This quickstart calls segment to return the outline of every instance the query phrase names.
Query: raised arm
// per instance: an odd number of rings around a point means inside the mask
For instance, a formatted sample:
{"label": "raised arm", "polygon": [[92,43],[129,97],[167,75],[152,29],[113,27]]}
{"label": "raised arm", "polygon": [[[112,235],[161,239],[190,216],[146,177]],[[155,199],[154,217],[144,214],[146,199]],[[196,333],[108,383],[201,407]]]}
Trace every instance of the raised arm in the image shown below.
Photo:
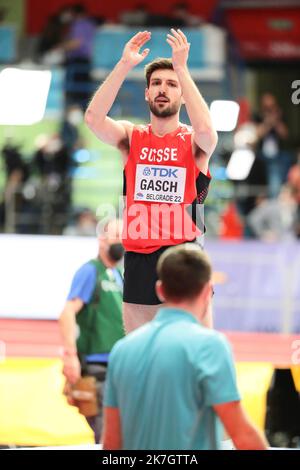
{"label": "raised arm", "polygon": [[215,149],[217,142],[217,134],[213,126],[208,106],[202,96],[192,78],[188,69],[187,63],[190,46],[184,33],[180,30],[171,29],[172,34],[167,34],[167,43],[172,47],[172,63],[182,89],[183,97],[189,118],[194,131],[194,136],[195,152],[197,146],[204,152],[207,161]]}
{"label": "raised arm", "polygon": [[115,121],[107,116],[116,98],[118,92],[129,71],[143,60],[149,54],[149,49],[144,49],[143,53],[139,51],[151,37],[151,32],[144,31],[136,34],[125,46],[122,57],[108,77],[96,92],[89,105],[85,114],[85,121],[88,126],[97,137],[104,142],[112,145],[117,146],[120,141],[129,137],[133,124],[127,121]]}

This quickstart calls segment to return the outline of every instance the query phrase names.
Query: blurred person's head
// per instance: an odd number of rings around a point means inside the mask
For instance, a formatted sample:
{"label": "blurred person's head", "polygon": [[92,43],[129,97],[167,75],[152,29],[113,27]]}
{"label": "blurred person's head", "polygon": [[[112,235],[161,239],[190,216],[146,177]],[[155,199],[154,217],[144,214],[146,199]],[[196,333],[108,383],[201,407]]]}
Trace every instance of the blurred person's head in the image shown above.
{"label": "blurred person's head", "polygon": [[23,155],[19,146],[9,139],[8,139],[6,143],[1,150],[1,154],[4,161],[6,176],[13,179],[18,182],[23,181],[23,182],[27,179],[28,175],[28,169],[23,159]]}
{"label": "blurred person's head", "polygon": [[191,14],[189,10],[189,6],[187,3],[183,2],[178,2],[180,3],[177,3],[172,7],[171,14],[173,21],[173,27],[198,26],[204,21],[201,17]]}
{"label": "blurred person's head", "polygon": [[169,306],[180,308],[189,311],[200,320],[203,320],[212,296],[212,268],[209,259],[199,246],[191,243],[169,248],[163,253],[159,259],[157,267],[158,279],[156,286],[156,291],[159,298]]}
{"label": "blurred person's head", "polygon": [[77,227],[78,233],[82,236],[94,236],[96,233],[96,224],[97,226],[96,218],[93,212],[89,209],[84,209],[78,214],[77,219]]}
{"label": "blurred person's head", "polygon": [[148,12],[148,8],[145,4],[141,3],[137,3],[134,7],[135,8],[133,8],[135,12],[139,12],[146,13]]}
{"label": "blurred person's head", "polygon": [[78,17],[85,16],[87,13],[86,7],[83,4],[77,3],[70,6],[71,12],[73,13],[74,17]]}
{"label": "blurred person's head", "polygon": [[34,142],[34,146],[37,151],[43,151],[45,150],[50,139],[50,136],[46,134],[40,134],[35,138]]}
{"label": "blurred person's head", "polygon": [[54,134],[51,136],[49,136],[49,138],[45,145],[44,150],[47,154],[51,155],[55,155],[58,152],[63,148],[63,144],[62,140],[58,134]]}
{"label": "blurred person's head", "polygon": [[145,98],[148,103],[151,113],[158,118],[167,118],[179,113],[181,106],[183,103],[182,90],[176,73],[173,68],[172,60],[169,58],[157,58],[145,67],[145,76],[147,84],[147,87],[145,91]]}
{"label": "blurred person's head", "polygon": [[257,207],[259,206],[268,200],[267,194],[264,192],[262,192],[258,194],[255,199],[255,206]]}
{"label": "blurred person's head", "polygon": [[179,2],[172,7],[172,16],[176,18],[184,19],[188,13],[188,8],[187,4],[183,2]]}
{"label": "blurred person's head", "polygon": [[67,109],[66,116],[66,121],[70,124],[76,127],[82,123],[83,121],[83,113],[81,107],[77,105],[72,105]]}
{"label": "blurred person's head", "polygon": [[72,22],[74,18],[74,14],[70,5],[66,5],[61,8],[58,13],[58,16],[61,23],[67,25]]}
{"label": "blurred person's head", "polygon": [[122,243],[122,234],[123,224],[122,220],[118,219],[112,219],[107,222],[104,226],[100,226],[98,233],[99,247],[99,256],[103,262],[107,267],[112,267],[119,263],[123,257],[124,253],[124,249]]}
{"label": "blurred person's head", "polygon": [[273,112],[278,110],[278,104],[276,98],[271,93],[267,92],[262,95],[260,100],[261,110],[266,113],[268,113]]}

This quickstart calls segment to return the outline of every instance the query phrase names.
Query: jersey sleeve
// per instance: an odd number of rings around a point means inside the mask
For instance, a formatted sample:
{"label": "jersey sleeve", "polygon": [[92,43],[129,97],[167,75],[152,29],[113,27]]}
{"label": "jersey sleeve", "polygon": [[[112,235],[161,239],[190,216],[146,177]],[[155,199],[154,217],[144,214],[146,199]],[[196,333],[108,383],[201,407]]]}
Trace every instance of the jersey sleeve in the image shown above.
{"label": "jersey sleeve", "polygon": [[85,264],[76,272],[71,285],[70,291],[68,295],[67,300],[72,300],[78,298],[82,300],[85,304],[90,302],[92,298],[95,289],[97,278],[97,272],[96,267],[90,262]]}

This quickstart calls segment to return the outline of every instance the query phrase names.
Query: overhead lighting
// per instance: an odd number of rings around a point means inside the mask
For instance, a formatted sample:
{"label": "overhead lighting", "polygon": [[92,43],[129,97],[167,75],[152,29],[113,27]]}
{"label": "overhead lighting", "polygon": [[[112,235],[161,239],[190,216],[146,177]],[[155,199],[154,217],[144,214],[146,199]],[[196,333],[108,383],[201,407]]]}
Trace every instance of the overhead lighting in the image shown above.
{"label": "overhead lighting", "polygon": [[255,124],[251,123],[246,123],[242,125],[241,125],[235,133],[234,138],[234,143],[236,148],[241,148],[251,146],[255,144],[257,140],[257,132]]}
{"label": "overhead lighting", "polygon": [[237,124],[238,117],[240,108],[238,104],[234,101],[226,100],[216,100],[211,103],[210,110],[211,116],[215,130],[220,131],[228,132],[234,130]]}
{"label": "overhead lighting", "polygon": [[73,159],[76,160],[74,161],[80,164],[86,163],[91,160],[90,152],[86,149],[79,149],[75,151],[73,155]]}
{"label": "overhead lighting", "polygon": [[46,71],[26,70],[14,68],[6,68],[0,72],[0,124],[5,125],[30,125],[38,122],[42,120],[44,116],[51,79],[51,71]]}
{"label": "overhead lighting", "polygon": [[228,163],[226,172],[229,179],[234,180],[244,180],[248,177],[252,167],[255,159],[255,155],[253,151],[249,149],[236,149],[232,154]]}

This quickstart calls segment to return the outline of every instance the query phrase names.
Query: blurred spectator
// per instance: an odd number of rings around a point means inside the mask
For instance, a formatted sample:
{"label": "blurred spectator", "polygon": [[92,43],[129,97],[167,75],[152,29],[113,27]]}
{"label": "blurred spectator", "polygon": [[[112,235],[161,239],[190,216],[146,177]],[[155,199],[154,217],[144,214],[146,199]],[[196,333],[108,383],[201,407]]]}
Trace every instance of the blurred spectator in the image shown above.
{"label": "blurred spectator", "polygon": [[23,185],[29,176],[29,166],[24,161],[19,147],[10,142],[8,142],[2,149],[2,156],[4,163],[6,178],[4,189],[4,198],[0,210],[5,232],[10,233],[14,232],[19,233],[26,233],[25,227],[22,224],[22,216],[26,211],[26,199],[24,196],[22,191]]}
{"label": "blurred spectator", "polygon": [[38,198],[41,211],[39,232],[43,234],[61,234],[67,223],[69,215],[71,200],[71,182],[70,171],[72,164],[71,156],[69,152],[58,135],[55,134],[47,139],[37,150],[33,157],[33,166],[41,178],[37,197]]}
{"label": "blurred spectator", "polygon": [[65,6],[59,10],[59,12],[51,16],[50,17],[45,27],[40,36],[37,48],[38,61],[39,61],[48,66],[54,65],[63,64],[64,60],[64,53],[61,46],[67,34],[70,22],[72,18],[68,7]]}
{"label": "blurred spectator", "polygon": [[194,15],[189,12],[189,8],[187,4],[183,2],[182,3],[178,3],[173,6],[171,14],[172,22],[171,26],[175,28],[188,27],[194,27],[199,26],[203,24],[203,19],[199,16]]}
{"label": "blurred spectator", "polygon": [[84,210],[80,211],[76,218],[76,225],[70,225],[65,228],[62,235],[71,236],[95,236],[96,234],[97,222],[96,218],[94,214],[91,210],[87,209],[82,209]]}
{"label": "blurred spectator", "polygon": [[291,167],[289,171],[287,180],[291,187],[293,196],[295,201],[297,205],[297,212],[295,228],[296,235],[299,239],[300,237],[300,149],[298,152],[297,158],[297,162]]}
{"label": "blurred spectator", "polygon": [[[125,335],[122,320],[122,301],[123,279],[118,265],[122,258],[124,250],[121,243],[122,223],[118,220],[110,220],[99,234],[98,239],[98,252],[95,258],[83,264],[74,275],[70,291],[59,320],[59,324],[64,345],[63,372],[67,380],[65,390],[69,403],[79,406],[80,412],[86,416],[87,421],[94,431],[95,443],[99,444],[102,426],[102,399],[109,353],[116,342]],[[93,390],[94,400],[84,402],[76,399],[82,383],[87,381],[96,385],[90,387],[90,392]]]}
{"label": "blurred spectator", "polygon": [[90,75],[91,69],[91,61],[93,41],[95,30],[95,22],[89,17],[85,8],[82,4],[77,4],[70,7],[70,11],[71,18],[70,27],[65,41],[62,45],[66,55],[65,68],[66,66],[65,91],[66,105],[72,105],[76,104],[85,110],[92,91],[91,79]]}
{"label": "blurred spectator", "polygon": [[0,24],[4,22],[6,14],[6,9],[2,7],[0,9]]}
{"label": "blurred spectator", "polygon": [[[256,205],[257,193],[265,190],[266,182],[265,168],[262,160],[258,158],[255,158],[251,167],[248,167],[249,173],[244,179],[234,181],[234,185],[237,197],[236,202],[239,212],[245,221],[248,214]],[[234,151],[242,150],[240,151],[248,150],[253,153],[257,141],[255,124],[247,121],[248,114],[247,107],[243,117],[244,123],[239,126],[234,135]],[[244,235],[249,236],[247,223],[245,223],[244,230]],[[240,169],[243,173],[246,166],[242,163],[240,165]],[[242,156],[241,157],[238,162],[242,162]]]}
{"label": "blurred spectator", "polygon": [[296,200],[300,203],[300,151],[299,149],[297,156],[297,160],[295,164],[290,168],[288,175],[288,181],[292,188]]}
{"label": "blurred spectator", "polygon": [[72,163],[71,156],[59,135],[55,134],[48,138],[44,145],[39,148],[35,154],[33,158],[33,164],[38,173],[42,177],[46,177],[52,174],[55,174],[61,178],[64,178],[68,173],[70,169]]}
{"label": "blurred spectator", "polygon": [[7,142],[2,149],[2,156],[4,163],[7,181],[8,181],[12,178],[16,182],[23,182],[27,179],[29,174],[29,170],[28,166],[24,161],[19,147],[10,142]]}
{"label": "blurred spectator", "polygon": [[194,15],[189,12],[189,8],[187,4],[183,2],[181,2],[174,5],[168,15],[154,14],[148,14],[147,19],[147,26],[156,27],[171,27],[175,28],[192,27],[200,26],[203,22],[202,18],[198,16]]}
{"label": "blurred spectator", "polygon": [[147,22],[146,26],[149,27],[171,27],[172,25],[172,20],[171,15],[154,14],[150,13],[149,14],[147,18]]}
{"label": "blurred spectator", "polygon": [[268,193],[269,197],[276,198],[279,193],[281,185],[285,179],[285,172],[286,162],[282,161],[288,156],[283,151],[282,143],[288,138],[288,129],[283,119],[282,112],[275,97],[270,93],[264,93],[261,98],[259,114],[254,115],[254,122],[256,122],[256,126],[258,142],[258,153],[265,163],[268,189]]}
{"label": "blurred spectator", "polygon": [[76,105],[68,107],[63,120],[61,124],[60,133],[60,137],[62,141],[64,146],[72,157],[73,152],[79,147],[80,143],[79,125],[83,122],[83,114],[81,108]]}
{"label": "blurred spectator", "polygon": [[120,22],[125,25],[130,27],[141,26],[146,26],[148,23],[148,19],[149,13],[147,7],[143,4],[137,4],[134,9],[130,10],[123,11],[120,15]]}
{"label": "blurred spectator", "polygon": [[264,241],[275,241],[292,239],[296,236],[294,231],[297,208],[290,186],[283,186],[277,199],[268,199],[260,200],[256,208],[252,210],[248,216],[247,221],[255,236]]}

